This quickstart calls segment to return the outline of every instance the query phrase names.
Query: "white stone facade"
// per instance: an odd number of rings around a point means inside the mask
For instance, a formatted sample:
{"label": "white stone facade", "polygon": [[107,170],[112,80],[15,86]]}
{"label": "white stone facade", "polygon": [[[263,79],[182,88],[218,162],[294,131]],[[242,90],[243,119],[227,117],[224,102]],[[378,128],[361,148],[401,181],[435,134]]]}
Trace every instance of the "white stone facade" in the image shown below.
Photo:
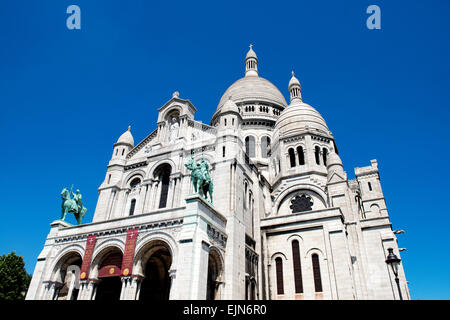
{"label": "white stone facade", "polygon": [[[43,249],[39,256],[26,299],[78,299],[83,300],[106,299],[281,299],[399,299],[399,293],[393,272],[385,261],[390,247],[400,257],[396,237],[392,229],[381,187],[377,162],[373,159],[370,166],[355,169],[356,180],[348,180],[338,153],[336,143],[323,118],[313,107],[302,101],[300,81],[293,75],[289,83],[290,101],[289,105],[277,88],[258,74],[258,58],[251,48],[245,59],[246,75],[234,83],[223,95],[209,126],[193,119],[196,109],[189,100],[181,99],[178,92],[159,110],[156,129],[135,146],[130,127],[115,143],[105,178],[98,190],[99,195],[93,221],[76,226],[58,220],[53,223]],[[214,186],[213,205],[193,193],[189,170],[183,164],[192,155],[197,161],[203,158],[208,162]],[[123,272],[127,240],[127,231],[137,229],[131,272]],[[82,279],[80,273],[86,252],[88,236],[97,236],[86,278]],[[409,292],[402,264],[398,278],[403,299],[409,299]]]}

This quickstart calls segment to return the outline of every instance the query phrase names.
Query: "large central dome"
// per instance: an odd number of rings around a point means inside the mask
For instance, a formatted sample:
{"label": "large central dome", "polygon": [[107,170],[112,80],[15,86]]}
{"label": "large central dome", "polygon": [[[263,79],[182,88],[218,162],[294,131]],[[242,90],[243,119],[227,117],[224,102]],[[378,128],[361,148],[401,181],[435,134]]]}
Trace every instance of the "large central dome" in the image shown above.
{"label": "large central dome", "polygon": [[217,108],[219,110],[230,98],[236,103],[248,101],[262,101],[271,103],[279,106],[286,107],[287,103],[284,97],[275,85],[274,85],[269,81],[258,76],[246,76],[233,83],[225,92],[221,98]]}

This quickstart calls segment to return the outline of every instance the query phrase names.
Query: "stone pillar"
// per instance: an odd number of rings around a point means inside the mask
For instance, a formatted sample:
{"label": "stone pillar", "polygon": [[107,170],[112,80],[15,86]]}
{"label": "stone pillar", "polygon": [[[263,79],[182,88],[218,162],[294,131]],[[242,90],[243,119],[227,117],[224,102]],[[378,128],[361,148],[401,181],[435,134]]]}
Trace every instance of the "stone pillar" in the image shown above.
{"label": "stone pillar", "polygon": [[140,294],[141,285],[144,278],[140,276],[133,276],[134,290],[134,295],[133,293],[134,300],[139,300]]}
{"label": "stone pillar", "polygon": [[55,291],[55,283],[51,281],[45,281],[44,283],[45,287],[44,288],[44,292],[42,298],[42,300],[53,300]]}
{"label": "stone pillar", "polygon": [[44,292],[43,292],[41,300],[47,300],[48,292],[49,292],[50,284],[49,282],[44,282]]}
{"label": "stone pillar", "polygon": [[174,300],[174,295],[175,289],[174,291],[175,286],[176,274],[176,270],[174,269],[170,269],[172,270],[169,270],[170,283],[169,300]]}
{"label": "stone pillar", "polygon": [[168,196],[166,208],[171,208],[173,205],[174,190],[175,178],[171,177],[170,178],[169,185]]}
{"label": "stone pillar", "polygon": [[96,282],[95,282],[91,280],[88,283],[87,287],[85,300],[95,300],[96,290]]}
{"label": "stone pillar", "polygon": [[122,288],[120,298],[120,300],[135,300],[135,292],[133,298],[133,284],[132,280],[133,280],[131,276],[123,276],[125,277],[121,277],[122,284]]}
{"label": "stone pillar", "polygon": [[161,196],[162,188],[162,182],[159,180],[156,185],[156,190],[154,198],[153,208],[156,210],[157,209],[159,209],[159,204]]}
{"label": "stone pillar", "polygon": [[186,208],[183,220],[183,226],[180,232],[177,265],[183,266],[183,268],[178,268],[176,280],[172,285],[171,289],[170,298],[178,300],[205,300],[207,291],[207,280],[209,249],[210,245],[209,241],[209,237],[207,233],[208,225],[225,234],[226,218],[221,214],[210,204],[198,195],[191,195],[186,198]]}
{"label": "stone pillar", "polygon": [[141,278],[137,277],[132,277],[130,281],[131,284],[129,288],[128,299],[129,300],[137,300],[138,298],[138,289],[140,289],[140,284],[142,280]]}
{"label": "stone pillar", "polygon": [[141,188],[139,196],[139,207],[136,213],[139,214],[140,214],[144,213],[145,203],[148,191],[148,184],[141,186]]}
{"label": "stone pillar", "polygon": [[87,280],[81,280],[80,283],[80,285],[77,300],[87,300],[85,299],[87,288]]}

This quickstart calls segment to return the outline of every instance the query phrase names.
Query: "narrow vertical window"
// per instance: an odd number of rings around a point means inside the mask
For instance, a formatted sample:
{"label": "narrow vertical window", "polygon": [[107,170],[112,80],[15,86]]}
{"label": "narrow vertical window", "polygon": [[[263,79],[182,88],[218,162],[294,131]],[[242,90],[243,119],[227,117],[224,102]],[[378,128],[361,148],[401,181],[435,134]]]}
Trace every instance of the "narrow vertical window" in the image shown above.
{"label": "narrow vertical window", "polygon": [[322,151],[323,153],[322,152],[323,159],[323,163],[326,167],[327,163],[327,149],[325,148],[324,147]]}
{"label": "narrow vertical window", "polygon": [[161,167],[160,169],[159,178],[161,185],[161,193],[160,197],[159,208],[165,208],[167,204],[168,193],[170,180],[171,168],[169,165]]}
{"label": "narrow vertical window", "polygon": [[295,239],[292,243],[292,248],[293,262],[294,272],[295,292],[298,293],[303,293],[303,287],[302,278],[301,265],[299,247],[299,242]]}
{"label": "narrow vertical window", "polygon": [[372,191],[372,187],[370,182],[368,182],[368,185],[369,191]]}
{"label": "narrow vertical window", "polygon": [[133,216],[135,208],[136,200],[137,199],[133,199],[131,202],[130,207],[129,216]]}
{"label": "narrow vertical window", "polygon": [[247,209],[247,196],[248,186],[246,181],[244,184],[244,196],[243,203],[244,209]]}
{"label": "narrow vertical window", "polygon": [[223,156],[224,158],[226,153],[225,150],[225,146],[223,146]]}
{"label": "narrow vertical window", "polygon": [[281,258],[277,258],[275,259],[276,267],[276,271],[277,289],[277,294],[282,295],[280,294],[284,294],[283,277],[283,263]]}
{"label": "narrow vertical window", "polygon": [[227,119],[225,117],[224,121],[224,125],[227,126]]}
{"label": "narrow vertical window", "polygon": [[317,165],[320,165],[320,147],[316,146],[315,149],[315,160]]}
{"label": "narrow vertical window", "polygon": [[123,149],[122,152],[122,157],[124,155],[125,149]]}
{"label": "narrow vertical window", "polygon": [[317,254],[313,254],[312,257],[313,274],[315,287],[315,292],[322,292],[322,286],[320,270],[319,258]]}
{"label": "narrow vertical window", "polygon": [[266,136],[265,136],[261,138],[261,157],[263,158],[267,158],[268,156],[268,151],[270,144],[270,138],[269,138]]}
{"label": "narrow vertical window", "polygon": [[294,149],[292,148],[291,148],[288,150],[290,162],[290,166],[291,168],[295,167],[296,164],[295,157]]}
{"label": "narrow vertical window", "polygon": [[255,157],[255,138],[252,136],[247,136],[245,140],[246,148],[246,152],[249,157]]}
{"label": "narrow vertical window", "polygon": [[299,165],[304,165],[305,163],[304,153],[303,148],[302,146],[298,146],[297,149],[298,158],[299,162]]}
{"label": "narrow vertical window", "polygon": [[109,174],[108,179],[108,185],[110,182],[111,178],[111,174]]}
{"label": "narrow vertical window", "polygon": [[118,149],[116,149],[115,155],[117,156],[118,153]]}

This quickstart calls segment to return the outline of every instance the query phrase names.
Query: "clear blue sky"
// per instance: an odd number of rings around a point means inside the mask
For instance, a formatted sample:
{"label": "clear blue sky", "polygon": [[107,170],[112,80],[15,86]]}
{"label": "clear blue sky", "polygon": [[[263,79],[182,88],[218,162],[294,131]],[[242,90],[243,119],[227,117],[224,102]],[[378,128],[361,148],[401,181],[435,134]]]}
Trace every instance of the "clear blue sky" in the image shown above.
{"label": "clear blue sky", "polygon": [[[260,76],[270,80],[288,97],[287,87],[292,69],[300,80],[304,99],[322,114],[335,137],[345,169],[352,179],[355,167],[369,165],[371,159],[378,159],[382,184],[393,226],[407,231],[398,236],[400,246],[408,249],[402,255],[413,299],[450,299],[449,208],[449,161],[450,41],[450,1],[348,1],[222,1],[91,1],[79,0],[35,1],[3,0],[0,6],[0,134],[1,140],[0,177],[0,255],[14,250],[25,258],[27,270],[31,273],[49,230],[49,224],[60,217],[61,189],[73,185],[81,190],[88,212],[84,221],[91,221],[97,200],[97,189],[103,180],[114,142],[131,125],[136,144],[156,128],[157,110],[178,90],[182,98],[190,99],[197,109],[196,118],[208,124],[223,91],[244,73],[244,57],[251,42],[258,56]],[[66,28],[66,8],[73,3],[81,6],[82,30],[71,31]],[[381,8],[381,30],[368,30],[366,8],[375,3]]]}

